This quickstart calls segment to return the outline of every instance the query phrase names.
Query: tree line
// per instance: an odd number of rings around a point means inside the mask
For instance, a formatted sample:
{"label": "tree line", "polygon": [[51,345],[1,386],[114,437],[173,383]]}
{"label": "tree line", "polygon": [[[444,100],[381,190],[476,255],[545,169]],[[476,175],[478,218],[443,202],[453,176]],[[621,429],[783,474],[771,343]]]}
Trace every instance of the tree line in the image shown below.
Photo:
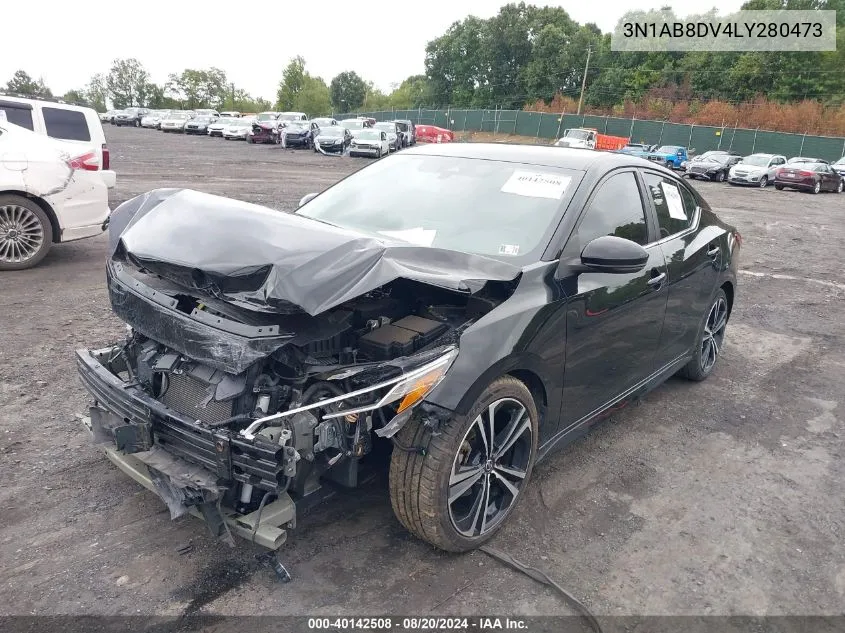
{"label": "tree line", "polygon": [[108,73],[96,73],[84,87],[70,90],[62,95],[54,95],[42,79],[34,79],[24,70],[18,70],[6,84],[4,92],[30,97],[49,99],[58,98],[68,103],[92,107],[101,112],[106,111],[109,104],[116,109],[131,107],[147,107],[153,109],[179,109],[212,108],[245,112],[257,112],[269,110],[301,111],[315,116],[333,111],[352,111],[360,109],[407,108],[420,106],[427,101],[427,80],[423,75],[409,77],[387,95],[353,71],[342,71],[327,84],[321,77],[310,74],[302,57],[297,55],[284,69],[274,102],[250,95],[230,82],[225,72],[219,68],[187,69],[178,74],[170,74],[163,84],[153,82],[143,64],[135,58],[114,60]]}

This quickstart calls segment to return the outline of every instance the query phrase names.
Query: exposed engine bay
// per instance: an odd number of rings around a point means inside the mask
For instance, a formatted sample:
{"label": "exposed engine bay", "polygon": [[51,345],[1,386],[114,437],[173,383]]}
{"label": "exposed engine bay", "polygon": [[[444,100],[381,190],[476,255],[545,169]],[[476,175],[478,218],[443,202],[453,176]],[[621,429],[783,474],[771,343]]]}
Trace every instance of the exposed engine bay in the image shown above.
{"label": "exposed engine bay", "polygon": [[[205,519],[215,534],[226,538],[230,529],[272,549],[284,542],[284,529],[295,523],[295,507],[330,481],[349,488],[358,485],[360,468],[379,442],[391,449],[392,436],[418,412],[425,411],[426,424],[450,413],[424,401],[456,359],[462,332],[512,294],[519,271],[511,266],[464,253],[389,244],[312,221],[190,191],[159,190],[125,203],[113,213],[107,279],[112,311],[127,324],[127,339],[104,349],[76,351],[80,377],[94,398],[88,426],[113,462],[168,503],[172,518],[190,512]],[[198,225],[209,242],[202,248],[184,248],[188,234],[196,241]],[[226,226],[236,212],[240,229],[230,239]]]}
{"label": "exposed engine bay", "polygon": [[[114,416],[94,415],[101,435],[113,437],[125,455],[163,450],[187,463],[203,466],[216,475],[213,485],[189,483],[196,491],[182,492],[168,503],[174,516],[184,513],[186,506],[219,500],[242,516],[257,510],[267,494],[287,493],[295,501],[316,492],[325,478],[347,487],[357,486],[359,461],[371,452],[375,441],[392,435],[414,406],[436,385],[456,354],[461,332],[500,302],[505,288],[491,284],[487,292],[469,295],[401,279],[315,317],[303,313],[282,315],[250,312],[216,300],[211,296],[200,297],[146,271],[126,265],[109,277],[115,311],[126,319],[130,330],[125,342],[92,353],[110,373],[192,424],[190,431],[153,419],[147,432]],[[180,314],[207,332],[241,329],[242,333],[264,330],[281,345],[265,347],[266,356],[239,373],[224,370],[216,354],[227,349],[204,345],[205,353],[188,356],[186,344],[172,347],[142,333],[150,316],[137,308],[124,312],[129,294],[137,298],[141,287],[155,293],[157,301],[169,303],[172,314]],[[214,435],[216,448],[225,436],[236,443],[223,452],[242,453],[228,465],[211,459],[194,440],[199,429]],[[260,468],[248,463],[249,451],[237,447],[238,442],[263,449]],[[189,334],[170,323],[167,328],[182,341]],[[297,334],[278,337],[295,329]],[[134,292],[127,289],[135,279]]]}

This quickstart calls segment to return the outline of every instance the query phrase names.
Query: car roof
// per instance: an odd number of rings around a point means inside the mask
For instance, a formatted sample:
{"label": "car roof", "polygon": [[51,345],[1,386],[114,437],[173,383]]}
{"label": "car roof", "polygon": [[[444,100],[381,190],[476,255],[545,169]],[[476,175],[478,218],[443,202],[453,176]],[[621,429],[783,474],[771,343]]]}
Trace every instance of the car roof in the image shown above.
{"label": "car roof", "polygon": [[653,162],[624,154],[548,146],[495,143],[445,143],[437,144],[419,145],[403,150],[403,155],[434,155],[475,159],[514,162],[582,171],[598,168],[605,170],[626,166],[639,167],[661,168]]}

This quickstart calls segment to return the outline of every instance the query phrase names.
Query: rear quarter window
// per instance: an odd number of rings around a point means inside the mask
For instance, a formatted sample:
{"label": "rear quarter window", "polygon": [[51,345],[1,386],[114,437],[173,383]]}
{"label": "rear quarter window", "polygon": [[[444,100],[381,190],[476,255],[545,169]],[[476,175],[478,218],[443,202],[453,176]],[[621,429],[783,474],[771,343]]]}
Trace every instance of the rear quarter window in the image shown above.
{"label": "rear quarter window", "polygon": [[47,107],[43,107],[42,110],[46,127],[47,135],[54,138],[66,140],[85,141],[90,141],[91,137],[87,122],[84,113],[78,111]]}
{"label": "rear quarter window", "polygon": [[8,122],[14,124],[34,132],[34,128],[32,114],[32,110],[27,108],[19,108],[7,105],[2,105],[0,108],[5,111]]}

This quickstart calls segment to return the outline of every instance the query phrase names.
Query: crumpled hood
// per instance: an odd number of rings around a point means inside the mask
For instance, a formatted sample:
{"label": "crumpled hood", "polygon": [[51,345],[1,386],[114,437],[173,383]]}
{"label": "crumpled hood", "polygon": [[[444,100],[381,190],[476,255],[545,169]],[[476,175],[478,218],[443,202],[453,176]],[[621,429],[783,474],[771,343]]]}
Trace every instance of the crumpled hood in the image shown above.
{"label": "crumpled hood", "polygon": [[463,292],[477,292],[488,281],[512,281],[522,273],[519,267],[495,259],[444,249],[409,245],[404,242],[384,240],[316,221],[300,215],[280,212],[244,202],[185,189],[157,189],[123,203],[112,214],[109,227],[110,256],[123,257],[123,252],[156,274],[180,284],[204,290],[234,304],[263,311],[290,312],[293,306],[314,316],[402,277]]}

